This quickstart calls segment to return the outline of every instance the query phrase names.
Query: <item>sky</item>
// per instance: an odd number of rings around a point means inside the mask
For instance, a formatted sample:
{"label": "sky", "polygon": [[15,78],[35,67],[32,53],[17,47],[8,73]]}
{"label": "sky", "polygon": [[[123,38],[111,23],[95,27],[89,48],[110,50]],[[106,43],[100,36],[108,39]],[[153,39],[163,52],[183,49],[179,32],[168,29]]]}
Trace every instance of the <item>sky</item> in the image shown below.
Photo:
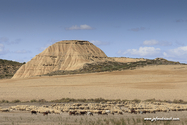
{"label": "sky", "polygon": [[36,55],[42,52],[46,48],[56,42],[63,40],[86,40],[91,42],[102,50],[109,57],[122,57],[139,58],[154,59],[158,57],[173,61],[178,61],[182,63],[187,63],[187,0],[0,0],[0,59],[4,59],[22,62],[28,62]]}

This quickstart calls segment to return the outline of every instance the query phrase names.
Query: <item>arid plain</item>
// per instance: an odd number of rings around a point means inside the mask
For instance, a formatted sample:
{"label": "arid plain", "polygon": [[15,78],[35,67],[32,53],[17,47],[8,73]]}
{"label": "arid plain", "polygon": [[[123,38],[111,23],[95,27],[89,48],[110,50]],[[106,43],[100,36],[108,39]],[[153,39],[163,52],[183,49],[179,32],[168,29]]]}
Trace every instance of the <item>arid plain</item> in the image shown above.
{"label": "arid plain", "polygon": [[18,99],[22,101],[29,101],[33,99],[44,99],[48,101],[58,99],[64,98],[87,99],[94,98],[115,99],[138,99],[142,100],[156,98],[154,99],[167,100],[181,99],[187,101],[187,65],[156,65],[154,66],[146,66],[142,68],[138,68],[133,70],[115,71],[111,72],[93,73],[84,74],[68,75],[50,76],[34,77],[28,78],[8,79],[4,79],[0,80],[0,100],[4,99],[9,101],[13,100]]}

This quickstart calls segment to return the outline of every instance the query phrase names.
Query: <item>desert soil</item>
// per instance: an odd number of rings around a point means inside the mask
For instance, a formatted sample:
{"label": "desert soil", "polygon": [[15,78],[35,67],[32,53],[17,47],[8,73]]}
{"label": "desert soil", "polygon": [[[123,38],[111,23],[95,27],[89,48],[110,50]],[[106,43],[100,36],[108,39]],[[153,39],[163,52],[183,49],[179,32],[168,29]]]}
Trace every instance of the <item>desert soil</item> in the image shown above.
{"label": "desert soil", "polygon": [[156,99],[167,100],[181,99],[187,101],[187,65],[161,65],[157,66],[147,66],[143,68],[139,68],[134,70],[129,70],[98,73],[82,74],[72,75],[48,76],[27,78],[21,79],[6,79],[0,80],[0,100],[4,99],[9,101],[13,100],[18,99],[22,101],[28,101],[34,99],[45,99],[49,101],[51,100],[65,98],[83,98],[87,99],[94,98],[115,99],[140,99],[142,100],[154,98]]}

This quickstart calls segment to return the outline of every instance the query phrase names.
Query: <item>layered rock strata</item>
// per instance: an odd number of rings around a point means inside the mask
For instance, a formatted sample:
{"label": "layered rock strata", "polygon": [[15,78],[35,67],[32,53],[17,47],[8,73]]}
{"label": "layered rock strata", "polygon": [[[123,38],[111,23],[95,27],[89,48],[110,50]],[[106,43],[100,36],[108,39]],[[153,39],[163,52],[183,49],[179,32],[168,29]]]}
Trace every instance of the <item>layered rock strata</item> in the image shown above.
{"label": "layered rock strata", "polygon": [[77,69],[82,68],[85,63],[90,63],[96,61],[103,61],[110,60],[112,61],[113,59],[108,58],[104,52],[100,49],[91,43],[87,41],[75,40],[66,40],[64,41],[60,41],[50,46],[44,50],[44,51],[37,55],[28,62],[20,67],[19,69],[12,78],[24,78],[39,75],[46,74],[53,71],[60,70],[73,70]]}

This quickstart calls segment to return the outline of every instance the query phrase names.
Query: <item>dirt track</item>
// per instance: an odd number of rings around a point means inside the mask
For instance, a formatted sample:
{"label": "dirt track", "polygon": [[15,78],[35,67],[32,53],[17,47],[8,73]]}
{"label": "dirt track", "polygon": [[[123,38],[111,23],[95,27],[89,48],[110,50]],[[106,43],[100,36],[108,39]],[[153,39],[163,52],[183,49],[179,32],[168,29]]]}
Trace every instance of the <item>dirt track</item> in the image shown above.
{"label": "dirt track", "polygon": [[87,74],[71,75],[57,76],[41,77],[37,77],[21,79],[8,79],[0,80],[0,100],[4,99],[7,100],[13,100],[18,99],[22,101],[28,101],[34,99],[42,99],[51,100],[65,98],[67,97],[72,98],[97,98],[101,97],[107,99],[139,99],[143,100],[153,98],[157,99],[166,100],[182,99],[187,101],[187,65],[161,65],[159,66],[149,66],[133,70],[117,71],[113,72],[97,73]]}

